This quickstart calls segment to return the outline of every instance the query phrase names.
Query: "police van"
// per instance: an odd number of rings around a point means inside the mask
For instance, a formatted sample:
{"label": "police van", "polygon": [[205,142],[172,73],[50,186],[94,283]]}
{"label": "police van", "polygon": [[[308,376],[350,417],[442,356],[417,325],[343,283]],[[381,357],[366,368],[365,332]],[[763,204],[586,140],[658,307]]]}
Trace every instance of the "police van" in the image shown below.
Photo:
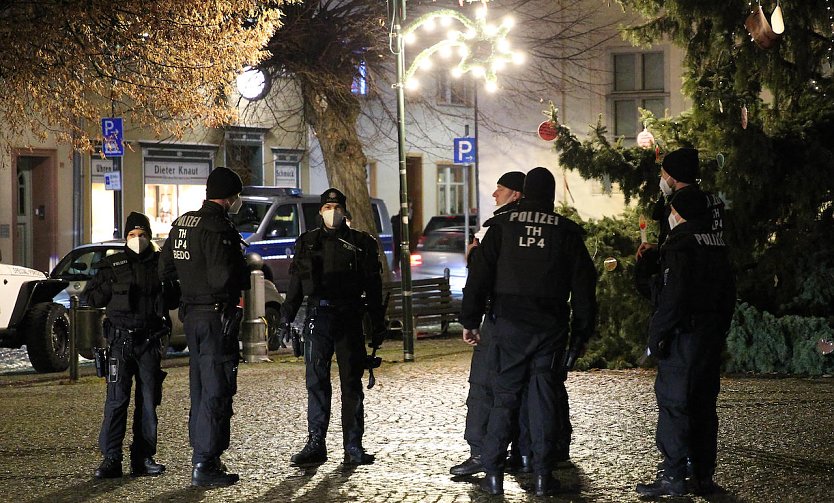
{"label": "police van", "polygon": [[[287,292],[289,283],[289,268],[294,252],[295,240],[304,232],[317,228],[320,224],[319,210],[321,206],[319,195],[303,195],[298,188],[283,188],[264,186],[245,186],[241,194],[242,206],[236,215],[230,215],[237,228],[248,245],[244,253],[258,253],[269,268],[268,272],[279,291]],[[377,233],[382,244],[389,267],[393,258],[393,242],[390,218],[384,202],[380,199],[371,198],[371,205]],[[350,201],[347,202],[348,210],[352,209]]]}

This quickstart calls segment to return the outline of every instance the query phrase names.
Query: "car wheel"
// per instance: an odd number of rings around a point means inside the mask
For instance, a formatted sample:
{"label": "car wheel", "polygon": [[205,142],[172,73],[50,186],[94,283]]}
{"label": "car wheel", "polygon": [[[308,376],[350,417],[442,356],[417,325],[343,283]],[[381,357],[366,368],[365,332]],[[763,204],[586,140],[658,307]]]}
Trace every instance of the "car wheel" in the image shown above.
{"label": "car wheel", "polygon": [[279,329],[281,320],[280,309],[280,305],[269,304],[265,308],[265,313],[264,317],[266,320],[267,326],[266,330],[268,350],[274,351],[284,347],[282,343]]}
{"label": "car wheel", "polygon": [[70,325],[69,316],[66,309],[60,304],[49,302],[37,303],[29,309],[24,319],[23,326],[26,336],[27,351],[31,363],[35,370],[40,373],[65,371],[69,365],[69,345]]}

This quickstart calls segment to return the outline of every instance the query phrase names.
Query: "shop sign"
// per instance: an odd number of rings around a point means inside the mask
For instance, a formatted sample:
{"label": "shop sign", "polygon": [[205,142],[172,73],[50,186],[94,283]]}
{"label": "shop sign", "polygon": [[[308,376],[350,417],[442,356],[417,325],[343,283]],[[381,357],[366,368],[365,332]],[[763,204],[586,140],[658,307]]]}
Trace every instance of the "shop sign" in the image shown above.
{"label": "shop sign", "polygon": [[145,184],[162,185],[172,185],[176,184],[189,185],[194,185],[205,184],[210,171],[210,163],[196,162],[168,161],[150,160],[145,162],[144,168]]}

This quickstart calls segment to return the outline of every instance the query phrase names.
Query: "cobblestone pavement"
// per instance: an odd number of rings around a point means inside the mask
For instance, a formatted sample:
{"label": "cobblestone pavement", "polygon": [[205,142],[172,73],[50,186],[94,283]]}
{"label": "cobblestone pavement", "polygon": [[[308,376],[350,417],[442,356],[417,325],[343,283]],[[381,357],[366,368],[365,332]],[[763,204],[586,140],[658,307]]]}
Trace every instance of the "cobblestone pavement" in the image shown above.
{"label": "cobblestone pavement", "polygon": [[[223,457],[229,468],[241,474],[241,482],[230,488],[199,490],[190,487],[190,451],[187,434],[188,374],[184,359],[166,361],[169,366],[160,410],[160,438],[157,459],[169,468],[162,477],[97,481],[91,475],[100,461],[97,444],[105,386],[103,381],[88,375],[72,385],[54,376],[45,380],[34,375],[0,376],[0,500],[20,502],[122,501],[241,502],[302,501],[429,502],[501,501],[476,490],[476,477],[453,481],[447,469],[467,457],[467,445],[462,439],[470,349],[457,339],[417,341],[415,363],[402,363],[399,343],[387,342],[376,388],[366,392],[366,448],[377,455],[377,464],[346,470],[341,467],[341,433],[339,425],[338,384],[334,383],[334,417],[327,440],[331,459],[314,471],[289,467],[289,457],[304,445],[306,434],[303,364],[285,353],[273,354],[273,362],[241,366],[232,427],[232,446]],[[712,497],[708,501],[817,502],[834,501],[834,379],[829,379],[723,378],[719,406],[721,426],[717,480],[728,493]],[[650,480],[659,459],[652,440],[656,418],[652,370],[577,372],[568,379],[574,434],[572,466],[555,471],[566,492],[552,501],[601,502],[638,501],[633,491],[636,482]],[[537,501],[522,489],[529,479],[507,475],[505,483],[506,501]],[[675,501],[707,501],[686,496]]]}

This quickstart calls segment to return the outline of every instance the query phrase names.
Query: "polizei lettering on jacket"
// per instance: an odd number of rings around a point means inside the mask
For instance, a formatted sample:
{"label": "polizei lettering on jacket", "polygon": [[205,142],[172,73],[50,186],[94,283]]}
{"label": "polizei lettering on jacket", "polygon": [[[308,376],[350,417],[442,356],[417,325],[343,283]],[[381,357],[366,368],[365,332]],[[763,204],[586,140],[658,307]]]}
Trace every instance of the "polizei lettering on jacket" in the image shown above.
{"label": "polizei lettering on jacket", "polygon": [[[523,223],[553,225],[558,225],[558,215],[533,211],[522,211],[520,212],[514,212],[509,215],[509,220]],[[546,242],[543,236],[543,231],[541,226],[537,225],[524,225],[525,235],[519,237],[518,246],[523,247],[530,247],[535,246],[541,248],[546,248]]]}
{"label": "polizei lettering on jacket", "polygon": [[726,245],[723,239],[723,233],[720,232],[716,233],[700,233],[694,234],[697,244],[703,246],[717,246],[722,247]]}
{"label": "polizei lettering on jacket", "polygon": [[182,215],[175,223],[176,227],[172,231],[176,232],[172,239],[172,255],[175,260],[190,260],[191,258],[188,246],[189,229],[196,227],[199,223],[202,217],[189,215]]}

